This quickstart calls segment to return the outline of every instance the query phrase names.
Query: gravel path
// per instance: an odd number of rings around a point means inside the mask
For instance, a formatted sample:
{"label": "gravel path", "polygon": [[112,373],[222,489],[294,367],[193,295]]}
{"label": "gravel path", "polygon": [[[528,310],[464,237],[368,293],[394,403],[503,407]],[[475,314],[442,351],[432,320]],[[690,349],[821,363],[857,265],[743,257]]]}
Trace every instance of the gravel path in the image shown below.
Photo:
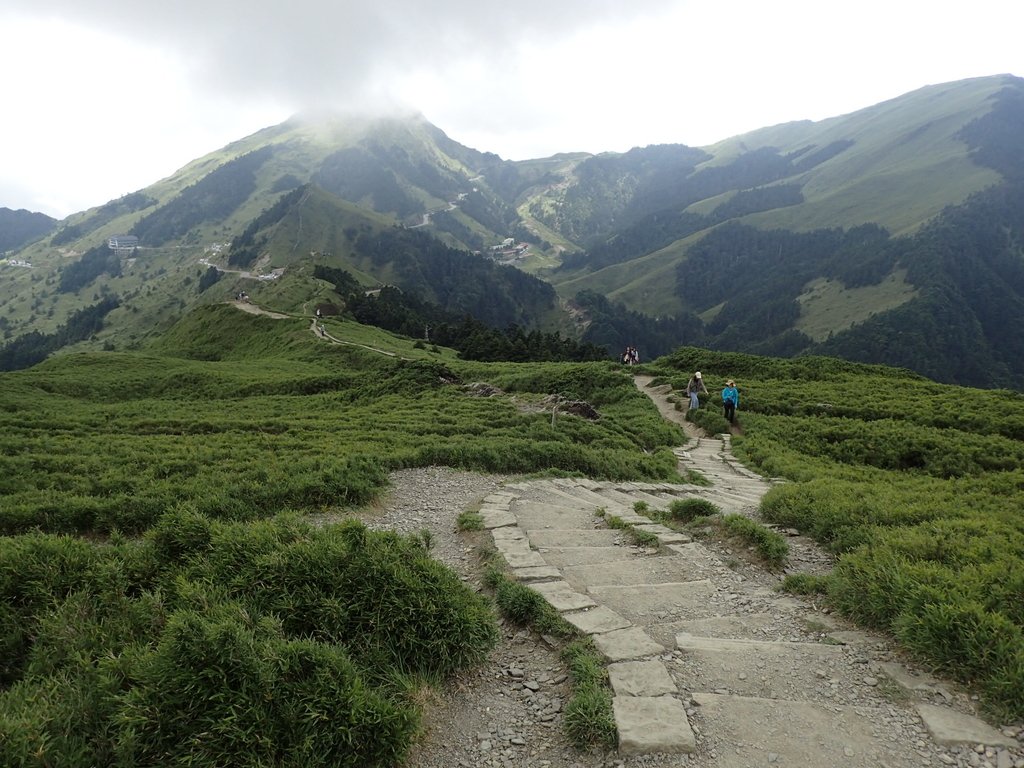
{"label": "gravel path", "polygon": [[[624,760],[613,754],[582,754],[570,745],[564,735],[560,713],[570,694],[567,672],[557,650],[533,632],[502,623],[500,641],[483,666],[467,672],[449,684],[444,691],[427,694],[424,737],[410,755],[406,768],[454,768],[546,766],[553,768],[610,768],[614,766],[652,766],[661,764],[655,758]],[[482,571],[477,555],[480,546],[490,544],[489,532],[458,532],[457,516],[513,478],[431,467],[398,471],[391,475],[392,489],[376,509],[366,511],[360,516],[370,528],[394,530],[409,534],[430,530],[433,556],[453,568],[470,587],[479,590]]]}
{"label": "gravel path", "polygon": [[[555,647],[533,632],[502,623],[499,643],[484,664],[448,682],[443,690],[423,692],[424,732],[404,768],[507,768],[533,766],[560,768],[646,768],[727,764],[721,759],[743,743],[729,744],[709,734],[698,739],[698,751],[691,755],[654,754],[624,757],[617,753],[579,752],[568,743],[563,731],[561,711],[570,694],[567,672]],[[429,530],[433,555],[456,571],[469,587],[480,591],[483,568],[477,556],[481,547],[492,545],[490,532],[458,532],[457,516],[516,478],[431,467],[397,471],[390,476],[391,489],[378,505],[358,514],[370,528],[395,530],[409,535]],[[964,746],[937,751],[929,745],[918,722],[904,722],[905,716],[890,708],[891,722],[877,724],[884,732],[901,733],[900,746],[916,751],[920,762],[895,760],[888,765],[953,766],[988,768],[1022,768],[1024,751]],[[728,544],[705,540],[704,544],[728,559],[735,573],[750,587],[771,588],[781,576],[761,570],[744,551],[732,550]],[[810,604],[793,598],[793,614],[776,617],[783,634],[796,632],[798,622],[806,633],[811,616],[832,626],[819,628],[829,632],[844,623],[824,616]],[[797,544],[794,560],[798,570],[827,571],[829,558],[806,539],[794,537],[790,544]],[[835,700],[851,706],[877,704],[880,691],[871,684],[834,692]],[[899,655],[885,638],[871,637],[873,661]],[[671,652],[670,666],[684,664],[678,652]],[[699,730],[702,723],[698,709],[689,709]],[[953,687],[942,696],[967,697]],[[865,675],[873,674],[866,655],[863,660]]]}

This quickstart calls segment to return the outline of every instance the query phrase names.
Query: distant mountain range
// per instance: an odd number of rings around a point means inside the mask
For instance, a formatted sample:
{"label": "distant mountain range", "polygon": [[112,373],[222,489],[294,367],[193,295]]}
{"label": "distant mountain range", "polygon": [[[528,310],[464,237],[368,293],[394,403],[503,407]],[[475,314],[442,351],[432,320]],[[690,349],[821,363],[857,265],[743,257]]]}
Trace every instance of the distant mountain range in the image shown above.
{"label": "distant mountain range", "polygon": [[52,232],[58,226],[58,220],[44,214],[23,209],[15,210],[0,206],[0,254],[18,249],[35,239]]}
{"label": "distant mountain range", "polygon": [[[346,270],[367,289],[392,284],[450,312],[471,314],[492,325],[514,324],[568,333],[617,352],[629,343],[651,358],[683,344],[772,355],[825,354],[910,368],[941,381],[988,387],[1024,387],[1024,89],[1024,79],[1002,75],[928,87],[851,114],[817,122],[794,122],[763,129],[702,148],[666,145],[595,155],[579,153],[515,162],[460,145],[421,117],[293,119],[226,146],[143,190],[20,236],[15,256],[25,266],[0,268],[0,328],[9,340],[29,332],[52,333],[74,313],[102,301],[114,305],[100,328],[74,347],[138,348],[196,304],[219,301],[241,289],[274,309],[305,312],[313,300],[344,303],[332,285],[313,276],[316,265]],[[139,238],[135,252],[107,248],[115,234]],[[0,215],[0,235],[16,232]]]}

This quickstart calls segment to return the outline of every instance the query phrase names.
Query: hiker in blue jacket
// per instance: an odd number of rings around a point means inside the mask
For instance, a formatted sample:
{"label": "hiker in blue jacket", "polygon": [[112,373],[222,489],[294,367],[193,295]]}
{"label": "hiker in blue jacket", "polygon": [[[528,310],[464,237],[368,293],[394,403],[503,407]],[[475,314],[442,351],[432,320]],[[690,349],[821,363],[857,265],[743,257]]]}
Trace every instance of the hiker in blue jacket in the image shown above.
{"label": "hiker in blue jacket", "polygon": [[726,387],[722,391],[722,397],[724,409],[724,414],[730,423],[734,423],[736,409],[739,403],[739,395],[733,380],[729,379],[726,383]]}

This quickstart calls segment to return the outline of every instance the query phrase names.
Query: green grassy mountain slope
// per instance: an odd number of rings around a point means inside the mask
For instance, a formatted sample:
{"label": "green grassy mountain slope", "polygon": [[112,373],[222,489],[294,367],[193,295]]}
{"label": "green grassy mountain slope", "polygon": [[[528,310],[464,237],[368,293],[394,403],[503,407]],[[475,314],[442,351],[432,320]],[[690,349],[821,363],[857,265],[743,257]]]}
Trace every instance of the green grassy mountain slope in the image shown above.
{"label": "green grassy mountain slope", "polygon": [[[585,251],[566,257],[552,280],[565,295],[592,289],[627,307],[645,307],[651,315],[699,315],[705,326],[688,340],[721,348],[775,354],[818,352],[907,366],[942,380],[985,386],[1024,386],[1024,358],[1014,340],[1024,325],[1021,261],[1022,224],[1019,213],[1024,137],[1012,128],[1024,118],[1024,80],[1005,76],[932,87],[857,113],[818,124],[798,123],[767,129],[708,149],[719,154],[678,184],[681,208],[666,208],[597,241]],[[748,173],[747,180],[776,180],[691,203],[706,185],[699,176],[718,168],[722,175]]]}
{"label": "green grassy mountain slope", "polygon": [[[582,364],[468,363],[401,339],[328,317],[331,339],[312,333],[308,318],[274,318],[219,304],[195,309],[142,351],[67,354],[22,371],[0,374],[0,425],[7,447],[0,455],[0,723],[0,764],[18,765],[28,753],[67,765],[194,763],[280,762],[282,752],[309,766],[399,764],[415,739],[424,686],[443,686],[487,654],[497,633],[493,602],[429,556],[430,538],[369,530],[350,517],[384,493],[391,469],[440,465],[489,472],[570,474],[609,480],[678,480],[674,448],[682,438],[620,367],[610,361]],[[1024,715],[1024,524],[1021,517],[1024,397],[938,384],[904,370],[810,357],[785,360],[685,347],[645,368],[678,391],[697,366],[712,387],[735,377],[741,396],[735,455],[766,476],[786,478],[763,499],[764,519],[815,538],[837,558],[829,575],[801,571],[799,562],[788,563],[784,588],[809,595],[867,628],[889,635],[920,662],[962,680],[1003,723]],[[543,401],[553,394],[589,402],[601,415],[597,420],[544,410]],[[722,420],[710,396],[698,416],[709,427]],[[482,398],[470,381],[494,384],[494,394]]]}
{"label": "green grassy mountain slope", "polygon": [[[31,332],[54,335],[74,314],[116,298],[105,331],[78,344],[123,348],[157,335],[193,305],[222,299],[241,289],[286,312],[303,312],[321,288],[311,276],[316,262],[348,270],[368,288],[394,283],[452,311],[482,312],[489,322],[512,322],[576,333],[586,341],[614,348],[625,338],[654,356],[686,343],[777,354],[826,352],[895,363],[977,385],[1020,385],[1024,369],[1013,345],[1000,344],[998,327],[1017,329],[1020,295],[1015,269],[1016,235],[1000,240],[996,233],[1018,231],[1013,209],[995,198],[1015,195],[1016,165],[1024,154],[1019,126],[1024,80],[1005,75],[932,86],[845,116],[769,127],[701,149],[669,144],[598,155],[567,154],[516,163],[460,145],[420,117],[304,116],[270,127],[205,156],[152,186],[64,220],[56,233],[17,252],[33,269],[4,269],[0,289],[0,327],[7,341]],[[507,237],[530,246],[499,257],[555,286],[559,301],[543,285],[490,268],[491,247]],[[935,231],[965,217],[971,221],[964,259],[941,257]],[[109,236],[137,235],[139,249],[112,255],[103,250]],[[902,345],[900,325],[909,321],[927,344]],[[955,328],[941,344],[919,321]],[[971,358],[970,374],[948,371],[956,358]],[[985,308],[986,296],[999,296],[999,313]],[[595,294],[611,302],[576,301],[576,296]]]}
{"label": "green grassy mountain slope", "polygon": [[[622,200],[622,211],[636,211],[626,225],[596,231],[597,241],[589,243],[589,253],[569,261],[560,273],[579,286],[581,277],[668,246],[673,241],[735,219],[759,228],[799,231],[874,223],[895,235],[914,232],[948,206],[962,203],[969,195],[1001,180],[1001,175],[992,168],[971,161],[969,145],[958,135],[965,125],[991,111],[994,96],[1005,88],[1020,88],[1019,79],[1001,75],[929,87],[851,114],[822,121],[784,124],[735,137],[703,149],[706,159],[657,197],[653,206],[642,207],[633,197]],[[653,278],[647,292],[670,300],[671,287]],[[636,289],[623,293],[625,299],[636,299]],[[623,215],[615,211],[607,211],[608,221]],[[552,281],[558,286],[563,278],[554,274]]]}
{"label": "green grassy mountain slope", "polygon": [[23,210],[14,210],[4,207],[0,207],[0,255],[4,255],[8,251],[13,251],[21,248],[28,242],[52,232],[57,224],[57,220],[45,214]]}

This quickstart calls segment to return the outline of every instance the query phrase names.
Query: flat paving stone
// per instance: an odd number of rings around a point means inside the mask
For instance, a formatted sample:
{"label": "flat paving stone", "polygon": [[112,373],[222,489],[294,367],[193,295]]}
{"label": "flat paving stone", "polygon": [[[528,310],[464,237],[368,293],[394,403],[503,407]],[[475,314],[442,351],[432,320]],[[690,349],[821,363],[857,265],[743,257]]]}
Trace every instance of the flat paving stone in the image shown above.
{"label": "flat paving stone", "polygon": [[922,703],[915,703],[916,708],[929,732],[938,744],[949,746],[961,744],[983,744],[987,746],[1016,747],[1020,745],[1016,739],[1008,737],[976,717],[945,707]]}
{"label": "flat paving stone", "polygon": [[883,662],[879,666],[884,674],[907,691],[918,692],[935,693],[944,688],[938,680],[927,674],[921,674],[913,672],[903,665],[897,662]]}
{"label": "flat paving stone", "polygon": [[607,546],[603,547],[543,547],[539,549],[547,562],[561,568],[572,566],[623,561],[636,557],[636,553],[626,546]]}
{"label": "flat paving stone", "polygon": [[613,701],[613,710],[619,737],[619,753],[625,755],[638,755],[656,753],[692,753],[696,750],[695,738],[686,716],[682,703],[671,696],[643,697],[631,696],[614,696]]}
{"label": "flat paving stone", "polygon": [[592,598],[575,590],[566,581],[555,581],[551,582],[542,582],[531,584],[530,588],[539,593],[558,611],[570,611],[593,607],[598,605]]}
{"label": "flat paving stone", "polygon": [[677,689],[665,665],[659,660],[647,660],[645,661],[626,661],[609,664],[607,668],[611,686],[616,696],[658,696],[676,693]]}
{"label": "flat paving stone", "polygon": [[518,581],[525,582],[556,580],[561,580],[561,574],[559,570],[552,566],[533,566],[513,569],[513,574]]}
{"label": "flat paving stone", "polygon": [[506,493],[493,493],[483,498],[483,504],[503,504],[507,506],[512,500],[516,498],[514,494]]}
{"label": "flat paving stone", "polygon": [[527,540],[527,536],[525,532],[516,525],[496,528],[491,531],[492,537],[496,543],[500,540]]}
{"label": "flat paving stone", "polygon": [[522,510],[518,505],[513,509],[518,525],[525,530],[567,529],[576,528],[593,528],[598,519],[591,512],[583,510],[562,510],[555,512],[541,512],[534,510]]}
{"label": "flat paving stone", "polygon": [[709,638],[680,633],[676,638],[677,646],[684,653],[677,664],[679,673],[694,690],[710,690],[755,697],[816,700],[827,698],[831,692],[827,680],[840,674],[837,670],[844,653],[841,647],[824,644]]}
{"label": "flat paving stone", "polygon": [[629,621],[605,606],[598,606],[591,609],[578,612],[571,612],[563,613],[562,617],[585,634],[592,635],[626,628],[632,626]]}
{"label": "flat paving stone", "polygon": [[529,540],[524,537],[519,538],[511,537],[499,537],[494,540],[495,547],[501,555],[514,554],[524,554],[532,551]]}
{"label": "flat paving stone", "polygon": [[641,658],[661,654],[666,650],[664,646],[652,639],[642,628],[636,626],[594,635],[591,637],[599,651],[610,661],[621,661]]}
{"label": "flat paving stone", "polygon": [[526,534],[534,546],[541,547],[592,547],[613,546],[625,541],[625,535],[617,530],[601,529],[527,529]]}
{"label": "flat paving stone", "polygon": [[911,739],[903,744],[879,740],[873,736],[873,723],[883,714],[837,705],[820,705],[812,702],[701,693],[693,693],[692,698],[699,706],[698,711],[702,730],[713,733],[720,743],[740,746],[718,752],[714,768],[748,768],[767,765],[860,768],[878,768],[885,765],[922,765],[921,757],[913,751]]}
{"label": "flat paving stone", "polygon": [[503,552],[502,556],[512,569],[517,569],[533,567],[542,567],[548,565],[540,553],[532,551],[515,551]]}
{"label": "flat paving stone", "polygon": [[617,586],[684,582],[698,580],[708,575],[708,569],[694,564],[692,556],[672,555],[670,556],[640,556],[614,563],[607,563],[566,567],[562,570],[566,580],[582,589],[597,586],[617,585]]}
{"label": "flat paving stone", "polygon": [[683,618],[703,617],[716,613],[709,599],[717,592],[710,579],[672,583],[629,585],[625,586],[615,585],[592,586],[587,591],[596,599],[637,624],[650,622],[656,613],[667,613]]}
{"label": "flat paving stone", "polygon": [[491,529],[508,526],[516,526],[518,521],[511,511],[481,511],[480,514],[484,529]]}
{"label": "flat paving stone", "polygon": [[698,636],[740,639],[757,639],[764,638],[764,633],[760,630],[773,628],[779,623],[779,615],[775,613],[758,613],[754,614],[730,615],[713,616],[676,622],[676,634],[685,633]]}

